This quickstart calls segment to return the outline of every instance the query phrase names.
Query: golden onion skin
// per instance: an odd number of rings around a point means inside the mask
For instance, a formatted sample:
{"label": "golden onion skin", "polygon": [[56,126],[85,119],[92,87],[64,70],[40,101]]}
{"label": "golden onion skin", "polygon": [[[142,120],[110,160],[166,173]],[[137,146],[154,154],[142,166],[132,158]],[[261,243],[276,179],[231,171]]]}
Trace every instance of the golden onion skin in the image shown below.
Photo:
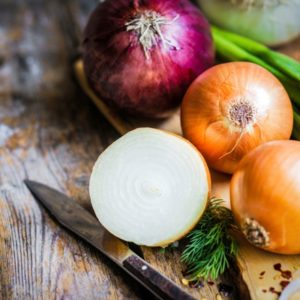
{"label": "golden onion skin", "polygon": [[232,178],[230,186],[231,207],[235,218],[241,229],[251,243],[265,250],[281,254],[300,254],[300,240],[299,236],[300,228],[300,141],[274,141],[261,145],[243,158]]}
{"label": "golden onion skin", "polygon": [[181,121],[184,137],[191,141],[198,149],[212,168],[225,173],[233,173],[241,159],[248,153],[259,145],[272,140],[288,140],[291,136],[293,125],[293,111],[289,96],[278,79],[265,69],[255,64],[246,62],[232,62],[215,66],[204,72],[192,83],[183,100],[181,114]]}

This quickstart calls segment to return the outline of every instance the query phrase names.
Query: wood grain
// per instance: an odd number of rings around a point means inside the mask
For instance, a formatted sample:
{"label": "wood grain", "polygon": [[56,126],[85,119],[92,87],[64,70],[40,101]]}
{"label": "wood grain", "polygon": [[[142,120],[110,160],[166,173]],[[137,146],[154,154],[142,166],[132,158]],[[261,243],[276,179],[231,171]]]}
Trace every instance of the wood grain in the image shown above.
{"label": "wood grain", "polygon": [[101,115],[95,112],[95,108],[75,84],[72,78],[72,61],[80,41],[79,33],[90,11],[98,1],[19,1],[0,1],[0,241],[0,299],[140,299],[143,295],[139,287],[100,254],[58,226],[34,200],[22,182],[24,178],[39,180],[59,189],[90,209],[87,187],[92,166],[99,153],[116,138],[117,134]]}
{"label": "wood grain", "polygon": [[[92,166],[99,154],[112,142],[120,136],[91,103],[73,79],[72,64],[80,46],[82,29],[91,11],[98,2],[97,0],[54,0],[50,1],[36,0],[1,0],[0,5],[0,299],[122,299],[147,299],[148,294],[103,256],[62,228],[37,204],[22,182],[26,178],[40,181],[52,186],[72,197],[91,212],[87,186]],[[214,283],[204,283],[204,287],[197,289],[185,288],[199,299],[217,299],[218,295],[225,299],[246,299],[248,292],[237,268],[231,268],[229,273]],[[169,248],[164,255],[159,249],[142,248],[142,253],[147,261],[179,284],[182,277],[182,266],[179,260],[179,250]],[[218,285],[222,283],[228,284],[234,289],[228,298],[218,292]],[[221,179],[220,184],[221,190],[227,192],[223,185],[225,178]]]}

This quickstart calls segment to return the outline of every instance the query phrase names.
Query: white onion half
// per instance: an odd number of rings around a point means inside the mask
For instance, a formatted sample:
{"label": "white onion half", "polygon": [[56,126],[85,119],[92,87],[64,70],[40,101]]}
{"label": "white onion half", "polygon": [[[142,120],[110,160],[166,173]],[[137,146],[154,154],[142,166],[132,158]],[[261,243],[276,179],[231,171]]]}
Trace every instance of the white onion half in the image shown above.
{"label": "white onion half", "polygon": [[300,298],[300,278],[299,278],[288,284],[288,285],[283,291],[279,298],[279,300],[299,300]]}
{"label": "white onion half", "polygon": [[190,142],[176,135],[159,130],[147,128],[139,128],[128,133],[109,146],[99,157],[93,169],[90,181],[90,193],[92,205],[98,219],[107,230],[119,238],[139,245],[154,246],[165,246],[179,239],[189,232],[198,222],[206,207],[210,190],[210,175],[206,164],[202,156]]}
{"label": "white onion half", "polygon": [[300,0],[197,0],[201,8],[210,21],[219,26],[248,37],[270,46],[276,46],[287,42],[297,37],[300,33]]}

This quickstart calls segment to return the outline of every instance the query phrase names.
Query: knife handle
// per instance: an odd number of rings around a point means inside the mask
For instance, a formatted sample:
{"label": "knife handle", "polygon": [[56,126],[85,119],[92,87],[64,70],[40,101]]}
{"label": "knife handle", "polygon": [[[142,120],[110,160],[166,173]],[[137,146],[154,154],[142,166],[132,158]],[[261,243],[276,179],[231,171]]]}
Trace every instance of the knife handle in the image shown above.
{"label": "knife handle", "polygon": [[192,296],[187,293],[176,284],[172,281],[160,273],[152,267],[141,258],[137,255],[133,254],[123,261],[123,266],[126,270],[129,273],[157,297],[160,299],[177,300],[196,300]]}

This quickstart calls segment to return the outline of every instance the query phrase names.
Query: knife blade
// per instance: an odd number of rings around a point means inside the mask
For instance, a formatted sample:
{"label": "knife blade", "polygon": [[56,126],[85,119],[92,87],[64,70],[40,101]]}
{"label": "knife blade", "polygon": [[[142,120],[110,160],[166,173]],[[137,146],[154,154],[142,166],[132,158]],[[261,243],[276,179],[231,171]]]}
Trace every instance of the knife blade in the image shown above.
{"label": "knife blade", "polygon": [[154,295],[160,299],[191,300],[195,298],[188,294],[175,283],[157,271],[149,264],[136,254],[124,243],[116,237],[109,233],[93,215],[73,200],[62,193],[52,188],[37,182],[29,180],[24,180],[24,182],[33,195],[50,213],[60,224],[77,235],[100,251],[127,272],[131,276],[150,291]]}

